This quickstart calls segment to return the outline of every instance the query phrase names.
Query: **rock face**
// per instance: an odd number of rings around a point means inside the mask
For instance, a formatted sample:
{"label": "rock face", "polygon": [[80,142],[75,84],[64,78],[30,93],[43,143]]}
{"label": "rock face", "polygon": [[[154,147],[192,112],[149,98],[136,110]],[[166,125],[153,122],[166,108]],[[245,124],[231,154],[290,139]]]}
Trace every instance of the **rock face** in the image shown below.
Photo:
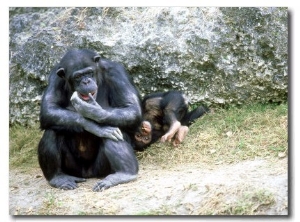
{"label": "rock face", "polygon": [[32,124],[38,121],[40,100],[48,79],[49,72],[69,48],[88,48],[97,51],[101,56],[123,63],[139,89],[142,96],[151,92],[175,89],[183,91],[188,95],[192,104],[199,103],[204,103],[211,106],[221,105],[233,105],[257,102],[278,102],[287,101],[288,89],[288,8],[224,8],[210,7],[206,8],[198,7],[157,7],[127,8],[10,8],[9,28],[10,76],[10,123]]}

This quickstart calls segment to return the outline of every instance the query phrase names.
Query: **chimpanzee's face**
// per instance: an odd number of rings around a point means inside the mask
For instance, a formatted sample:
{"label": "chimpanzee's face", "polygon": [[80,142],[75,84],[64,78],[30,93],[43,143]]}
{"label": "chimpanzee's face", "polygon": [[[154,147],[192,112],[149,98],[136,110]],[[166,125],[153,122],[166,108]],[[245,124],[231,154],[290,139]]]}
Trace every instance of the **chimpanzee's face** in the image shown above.
{"label": "chimpanzee's face", "polygon": [[146,121],[143,121],[136,132],[134,138],[135,144],[138,148],[142,148],[150,144],[152,139],[152,128],[150,122]]}
{"label": "chimpanzee's face", "polygon": [[97,74],[98,70],[96,65],[92,66],[89,66],[85,68],[78,70],[72,72],[72,67],[68,67],[67,71],[63,68],[58,69],[56,74],[67,81],[71,92],[77,91],[78,92],[78,96],[83,100],[88,102],[90,99],[89,93],[96,101],[97,95],[98,86],[97,79]]}
{"label": "chimpanzee's face", "polygon": [[79,97],[83,100],[88,102],[91,98],[90,99],[89,93],[96,100],[99,81],[99,66],[100,56],[96,54],[92,53],[88,51],[73,51],[66,54],[62,59],[56,72],[58,76],[64,79],[68,84],[70,95],[75,91],[77,91]]}
{"label": "chimpanzee's face", "polygon": [[74,91],[77,91],[80,98],[85,101],[89,101],[90,99],[89,94],[91,94],[96,100],[98,87],[97,85],[96,72],[96,71],[94,67],[88,67],[83,69],[75,71],[71,76],[70,80],[69,78],[70,83],[73,87]]}

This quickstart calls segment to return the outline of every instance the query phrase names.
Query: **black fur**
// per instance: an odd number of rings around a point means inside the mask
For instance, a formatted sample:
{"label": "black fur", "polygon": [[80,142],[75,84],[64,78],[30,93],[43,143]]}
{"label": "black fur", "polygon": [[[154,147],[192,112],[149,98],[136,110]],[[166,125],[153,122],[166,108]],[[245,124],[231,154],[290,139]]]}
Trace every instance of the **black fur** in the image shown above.
{"label": "black fur", "polygon": [[100,191],[109,187],[135,179],[138,172],[138,163],[131,144],[131,135],[141,118],[141,110],[138,92],[121,64],[105,59],[101,59],[97,53],[86,49],[76,49],[68,51],[60,62],[50,73],[48,86],[45,91],[42,100],[40,116],[41,128],[45,131],[38,147],[38,155],[39,163],[45,177],[49,182],[51,186],[63,189],[73,189],[77,187],[77,183],[85,181],[84,178],[97,177],[106,177],[95,184],[93,191]]}

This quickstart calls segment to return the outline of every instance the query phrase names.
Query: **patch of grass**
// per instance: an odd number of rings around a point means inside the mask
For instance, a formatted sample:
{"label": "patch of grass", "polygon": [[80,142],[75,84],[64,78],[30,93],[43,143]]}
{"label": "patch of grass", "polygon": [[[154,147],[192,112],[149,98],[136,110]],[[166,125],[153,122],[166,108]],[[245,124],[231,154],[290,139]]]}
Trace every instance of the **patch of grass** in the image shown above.
{"label": "patch of grass", "polygon": [[271,104],[256,104],[239,107],[233,107],[226,109],[216,109],[197,120],[190,128],[189,134],[181,145],[175,148],[170,144],[164,144],[157,142],[143,152],[138,152],[137,155],[141,164],[152,164],[167,167],[181,163],[200,162],[211,164],[230,163],[238,162],[244,160],[253,159],[257,157],[278,157],[280,153],[286,155],[288,151],[288,104],[277,105]]}
{"label": "patch of grass", "polygon": [[203,215],[260,215],[265,209],[269,207],[275,203],[275,199],[274,194],[267,190],[263,189],[252,188],[246,187],[248,188],[244,187],[231,192],[237,192],[240,198],[236,200],[231,200],[229,195],[235,195],[228,193],[220,192],[216,195],[212,196],[212,199],[208,199],[208,201],[204,203],[197,211],[198,214]]}
{"label": "patch of grass", "polygon": [[168,215],[173,215],[176,213],[174,212],[170,209],[170,206],[165,205],[161,205],[163,206],[159,206],[161,207],[155,210],[145,211],[137,213],[138,216],[151,216]]}
{"label": "patch of grass", "polygon": [[267,206],[273,205],[275,203],[275,199],[273,194],[266,190],[257,190],[254,192],[247,192],[241,196],[241,199],[240,199],[236,202],[228,205],[227,208],[224,213],[227,215],[254,215],[258,214],[259,215],[261,210]]}
{"label": "patch of grass", "polygon": [[51,193],[46,193],[46,202],[45,200],[47,208],[52,207],[54,205],[56,205],[56,200],[55,196]]}
{"label": "patch of grass", "polygon": [[[157,142],[143,152],[136,152],[137,156],[141,165],[148,164],[158,165],[164,168],[168,168],[173,165],[182,164],[193,162],[201,162],[211,164],[231,163],[258,157],[276,157],[283,153],[287,155],[288,149],[288,104],[277,105],[269,104],[257,104],[239,107],[233,107],[226,109],[216,109],[197,120],[190,128],[189,133],[183,143],[175,148],[170,144],[166,143],[164,144]],[[30,128],[17,125],[9,128],[10,150],[10,167],[17,167],[22,166],[22,168],[38,166],[37,155],[37,147],[42,134],[37,125]]]}
{"label": "patch of grass", "polygon": [[37,149],[38,143],[42,135],[42,133],[37,125],[32,127],[25,127],[18,125],[16,125],[9,128],[9,164],[11,168],[16,168],[22,166],[23,169],[38,166],[37,153]]}

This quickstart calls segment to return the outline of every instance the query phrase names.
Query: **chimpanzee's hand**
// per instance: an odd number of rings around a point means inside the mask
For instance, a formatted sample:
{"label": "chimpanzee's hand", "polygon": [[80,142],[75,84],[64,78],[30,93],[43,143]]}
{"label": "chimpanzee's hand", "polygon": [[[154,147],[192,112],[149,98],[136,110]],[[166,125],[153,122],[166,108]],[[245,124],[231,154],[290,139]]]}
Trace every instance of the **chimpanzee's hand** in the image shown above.
{"label": "chimpanzee's hand", "polygon": [[100,123],[103,122],[108,114],[108,112],[101,107],[95,100],[91,94],[89,94],[90,99],[89,102],[86,102],[79,98],[78,93],[75,91],[72,96],[70,100],[76,111],[82,115],[83,117],[88,118]]}
{"label": "chimpanzee's hand", "polygon": [[102,126],[98,128],[102,128],[100,129],[102,130],[98,131],[98,136],[101,137],[102,137],[114,140],[115,141],[123,141],[124,139],[123,140],[123,135],[120,129],[116,127]]}
{"label": "chimpanzee's hand", "polygon": [[118,127],[104,126],[100,126],[96,123],[90,120],[83,118],[81,123],[84,129],[89,132],[101,138],[106,138],[111,139],[115,141],[123,141],[123,135],[121,131]]}

